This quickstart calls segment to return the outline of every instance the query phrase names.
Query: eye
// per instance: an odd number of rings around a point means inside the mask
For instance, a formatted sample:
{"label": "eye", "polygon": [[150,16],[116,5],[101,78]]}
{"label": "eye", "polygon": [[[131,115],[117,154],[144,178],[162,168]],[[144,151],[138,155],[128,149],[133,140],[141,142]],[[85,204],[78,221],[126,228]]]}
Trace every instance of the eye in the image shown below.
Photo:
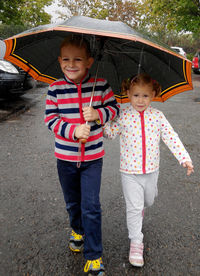
{"label": "eye", "polygon": [[81,58],[77,58],[74,60],[78,61],[82,61],[82,59]]}
{"label": "eye", "polygon": [[148,98],[150,96],[148,95],[144,95],[145,98]]}
{"label": "eye", "polygon": [[68,59],[70,58],[64,58],[61,60],[66,61],[70,60]]}

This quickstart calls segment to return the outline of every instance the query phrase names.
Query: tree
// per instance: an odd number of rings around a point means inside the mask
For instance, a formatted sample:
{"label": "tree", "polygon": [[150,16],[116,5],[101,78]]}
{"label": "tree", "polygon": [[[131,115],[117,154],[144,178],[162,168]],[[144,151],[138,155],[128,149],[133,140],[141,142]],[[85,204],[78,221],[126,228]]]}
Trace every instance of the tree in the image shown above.
{"label": "tree", "polygon": [[157,32],[165,30],[165,31],[169,30],[175,30],[181,32],[181,31],[188,32],[186,31],[192,32],[197,38],[200,34],[200,7],[199,0],[142,0],[140,10],[141,14],[145,15],[142,24],[144,25],[148,24],[149,28],[153,31]]}
{"label": "tree", "polygon": [[50,4],[54,1],[52,0],[9,0],[3,1],[5,0],[0,0],[0,21],[2,24],[13,25],[19,25],[29,27],[34,27],[39,25],[44,24],[50,23],[51,16],[47,13],[44,10],[45,6],[51,5]]}
{"label": "tree", "polygon": [[82,15],[94,18],[101,19],[107,19],[115,21],[118,20],[132,26],[137,26],[138,21],[139,19],[137,11],[137,7],[139,2],[139,0],[134,1],[134,4],[132,1],[114,0],[103,1],[99,0],[60,0],[60,6],[67,9],[63,12],[58,12],[61,19],[66,19],[69,17],[76,15]]}

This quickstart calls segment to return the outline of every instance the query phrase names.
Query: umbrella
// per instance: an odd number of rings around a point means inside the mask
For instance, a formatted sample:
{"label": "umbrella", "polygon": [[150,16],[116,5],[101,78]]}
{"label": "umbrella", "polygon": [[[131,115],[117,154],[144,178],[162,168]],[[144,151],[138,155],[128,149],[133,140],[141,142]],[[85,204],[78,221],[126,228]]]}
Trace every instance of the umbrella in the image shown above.
{"label": "umbrella", "polygon": [[98,77],[103,77],[107,79],[114,92],[118,102],[128,102],[127,97],[120,95],[121,84],[123,80],[139,73],[145,72],[160,83],[162,89],[161,96],[153,99],[159,101],[163,101],[176,94],[188,90],[192,90],[191,67],[191,62],[178,54],[165,45],[156,42],[131,28],[127,25],[121,22],[95,19],[82,16],[75,16],[59,24],[49,24],[30,29],[5,40],[6,46],[6,52],[4,58],[19,66],[29,73],[35,79],[44,82],[51,83],[62,76],[58,60],[60,43],[69,34],[79,33],[89,41],[95,61],[90,71],[94,75],[99,62],[98,71]]}

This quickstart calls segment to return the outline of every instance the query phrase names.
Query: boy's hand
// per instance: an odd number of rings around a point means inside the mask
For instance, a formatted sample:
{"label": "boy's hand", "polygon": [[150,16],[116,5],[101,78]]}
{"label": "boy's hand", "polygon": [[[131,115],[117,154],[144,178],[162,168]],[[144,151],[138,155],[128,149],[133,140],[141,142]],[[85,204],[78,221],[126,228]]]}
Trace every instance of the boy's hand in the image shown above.
{"label": "boy's hand", "polygon": [[187,173],[188,177],[193,171],[194,173],[194,168],[192,164],[192,163],[193,162],[187,161],[182,164],[184,168],[187,168]]}
{"label": "boy's hand", "polygon": [[97,110],[92,107],[83,107],[83,112],[84,120],[87,121],[94,121],[99,119],[99,115]]}
{"label": "boy's hand", "polygon": [[88,139],[88,138],[90,134],[90,125],[82,124],[78,126],[77,126],[75,130],[75,137],[79,139]]}

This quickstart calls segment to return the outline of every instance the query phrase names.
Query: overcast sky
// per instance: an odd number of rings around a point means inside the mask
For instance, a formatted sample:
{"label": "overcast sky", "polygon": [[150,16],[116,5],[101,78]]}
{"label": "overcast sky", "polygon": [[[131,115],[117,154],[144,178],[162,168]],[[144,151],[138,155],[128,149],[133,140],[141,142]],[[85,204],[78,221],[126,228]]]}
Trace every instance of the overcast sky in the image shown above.
{"label": "overcast sky", "polygon": [[58,13],[57,15],[56,11],[60,10],[60,11],[64,9],[59,7],[58,8],[57,2],[58,4],[58,0],[55,0],[53,4],[50,6],[45,8],[45,11],[50,14],[51,14],[52,18],[52,20],[51,18],[52,23],[56,23],[60,21],[63,21],[59,19],[58,18]]}

